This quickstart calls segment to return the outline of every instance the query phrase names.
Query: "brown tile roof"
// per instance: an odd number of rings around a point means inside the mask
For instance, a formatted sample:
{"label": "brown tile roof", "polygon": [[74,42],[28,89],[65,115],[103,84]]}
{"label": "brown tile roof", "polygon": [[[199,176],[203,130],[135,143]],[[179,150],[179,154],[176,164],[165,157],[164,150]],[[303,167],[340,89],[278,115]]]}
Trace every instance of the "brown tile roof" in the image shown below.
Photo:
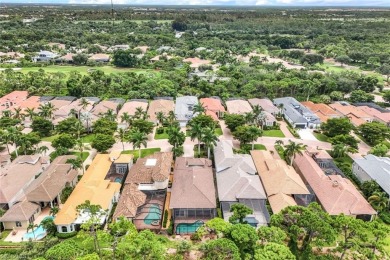
{"label": "brown tile roof", "polygon": [[149,183],[160,182],[164,181],[168,179],[170,174],[173,158],[173,152],[157,152],[144,158],[138,159],[136,163],[130,168],[128,175],[124,183]]}
{"label": "brown tile roof", "polygon": [[123,189],[115,211],[113,215],[113,219],[115,220],[122,216],[126,217],[127,218],[134,218],[136,215],[138,207],[142,206],[146,201],[146,194],[141,191],[138,189],[138,185],[134,183],[129,183],[131,184],[125,184]]}
{"label": "brown tile roof", "polygon": [[[176,159],[174,174],[174,180],[172,186],[170,204],[170,209],[181,208],[216,208],[216,192],[215,188],[211,160],[200,158],[196,161],[184,157],[180,157]],[[201,160],[203,164],[200,164]]]}
{"label": "brown tile roof", "polygon": [[244,114],[250,112],[252,112],[252,108],[248,101],[244,100],[239,100],[232,100],[226,101],[227,110],[229,114]]}
{"label": "brown tile roof", "polygon": [[[292,203],[290,199],[286,198],[290,195],[301,194],[310,194],[301,178],[292,167],[287,165],[282,159],[274,159],[270,153],[266,151],[254,150],[251,152],[252,158],[256,167],[268,198],[274,197],[270,200],[270,204],[274,213],[278,213],[283,208],[288,206]],[[281,196],[282,194],[287,196]],[[279,199],[283,201],[278,201]]]}
{"label": "brown tile roof", "polygon": [[15,104],[12,108],[14,109],[18,107],[24,110],[28,108],[35,109],[39,107],[40,103],[40,97],[38,96],[30,96],[30,97],[16,105]]}
{"label": "brown tile roof", "polygon": [[183,59],[183,62],[187,62],[191,63],[190,67],[195,68],[196,68],[202,65],[206,65],[212,63],[210,62],[212,61],[208,60],[201,59],[197,57],[193,58],[189,58]]}
{"label": "brown tile roof", "polygon": [[74,156],[69,155],[67,156],[60,156],[55,159],[50,165],[30,186],[26,191],[26,197],[28,201],[33,202],[49,202],[55,199],[61,192],[66,186],[66,184],[72,182],[76,178],[78,174],[77,170],[72,169],[72,165],[65,162],[69,159],[77,158]]}
{"label": "brown tile roof", "polygon": [[328,105],[332,108],[343,115],[351,119],[352,122],[357,126],[361,124],[366,122],[366,120],[372,120],[372,116],[371,116],[359,108],[351,105],[343,105],[339,103],[336,103]]}
{"label": "brown tile roof", "polygon": [[1,222],[20,221],[24,221],[29,220],[29,219],[40,207],[39,205],[35,203],[29,202],[25,200],[14,205],[7,211],[6,212],[0,219]]}
{"label": "brown tile roof", "polygon": [[5,204],[10,203],[21,190],[22,192],[19,197],[23,195],[24,191],[35,178],[35,176],[42,172],[47,165],[46,163],[42,163],[42,158],[38,155],[23,155],[18,157],[10,164],[4,167],[1,172],[0,177],[0,203]]}
{"label": "brown tile roof", "polygon": [[57,215],[54,221],[56,225],[65,225],[73,223],[76,219],[78,214],[77,211],[77,206],[83,203],[87,200],[89,200],[91,204],[100,205],[103,210],[107,210],[111,204],[114,196],[118,195],[121,187],[121,183],[111,182],[105,178],[112,164],[108,154],[97,154],[89,167]]}
{"label": "brown tile roof", "polygon": [[273,104],[271,100],[265,98],[263,99],[254,98],[252,99],[248,99],[248,102],[253,106],[257,105],[261,107],[263,110],[268,112],[272,114],[276,114],[279,112],[279,108],[278,108]]}
{"label": "brown tile roof", "polygon": [[28,93],[27,91],[14,91],[0,98],[0,111],[9,109],[9,108],[13,106],[17,106],[22,102],[27,99]]}
{"label": "brown tile roof", "polygon": [[148,105],[148,103],[147,102],[137,101],[129,101],[125,103],[124,103],[121,109],[118,114],[118,117],[116,117],[120,120],[121,115],[123,115],[123,113],[127,112],[129,115],[134,116],[135,113],[137,108],[140,107],[144,110],[142,111],[147,111]]}
{"label": "brown tile roof", "polygon": [[73,101],[67,100],[54,99],[54,100],[49,101],[56,109],[60,109],[65,106],[69,106]]}
{"label": "brown tile roof", "polygon": [[156,115],[158,112],[163,112],[166,117],[168,115],[170,111],[174,111],[174,101],[172,100],[158,99],[160,100],[153,100],[150,102],[148,112],[147,112],[149,116],[149,120],[154,121],[156,121],[157,120]]}
{"label": "brown tile roof", "polygon": [[359,106],[359,108],[368,114],[374,117],[374,119],[377,119],[377,121],[380,121],[384,123],[389,123],[390,121],[390,113],[383,113],[377,109],[366,106]]}
{"label": "brown tile roof", "polygon": [[337,215],[342,213],[346,215],[357,215],[362,214],[373,215],[377,213],[348,179],[338,175],[325,175],[324,173],[314,160],[309,156],[308,152],[304,152],[303,155],[297,155],[294,161],[294,166],[301,175],[304,180],[308,183],[314,192],[319,203],[321,204],[325,211],[332,215]]}
{"label": "brown tile roof", "polygon": [[216,98],[202,98],[201,97],[200,102],[205,109],[205,114],[211,116],[214,120],[218,121],[217,111],[218,112],[224,112],[226,111],[220,100]]}
{"label": "brown tile roof", "polygon": [[272,209],[272,212],[275,214],[279,213],[280,211],[289,206],[296,206],[297,204],[293,197],[291,195],[287,195],[283,193],[277,193],[277,194],[269,196],[268,199],[270,205]]}
{"label": "brown tile roof", "polygon": [[105,100],[103,101],[102,101],[96,105],[94,107],[91,111],[92,114],[96,116],[100,116],[100,114],[102,114],[106,113],[110,109],[114,111],[115,114],[118,106],[118,103],[109,100]]}
{"label": "brown tile roof", "polygon": [[340,114],[334,110],[329,106],[325,104],[320,103],[318,104],[314,103],[311,101],[300,102],[303,105],[313,112],[320,118],[321,122],[325,122],[330,118],[334,118],[339,117],[342,115]]}

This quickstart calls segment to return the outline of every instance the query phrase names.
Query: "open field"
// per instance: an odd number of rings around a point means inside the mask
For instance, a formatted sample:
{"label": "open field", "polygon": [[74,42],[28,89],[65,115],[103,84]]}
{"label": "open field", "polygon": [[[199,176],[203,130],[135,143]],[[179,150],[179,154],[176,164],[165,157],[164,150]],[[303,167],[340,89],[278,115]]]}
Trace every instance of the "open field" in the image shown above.
{"label": "open field", "polygon": [[138,74],[143,73],[159,73],[158,71],[154,70],[141,69],[125,68],[119,68],[111,66],[92,67],[86,66],[69,66],[51,65],[53,66],[41,67],[26,67],[21,69],[20,71],[25,73],[38,71],[39,69],[43,69],[45,72],[52,73],[60,72],[65,73],[69,73],[73,71],[75,71],[79,72],[84,75],[88,74],[89,71],[97,70],[101,70],[106,73],[108,74],[113,73],[118,73],[133,72]]}

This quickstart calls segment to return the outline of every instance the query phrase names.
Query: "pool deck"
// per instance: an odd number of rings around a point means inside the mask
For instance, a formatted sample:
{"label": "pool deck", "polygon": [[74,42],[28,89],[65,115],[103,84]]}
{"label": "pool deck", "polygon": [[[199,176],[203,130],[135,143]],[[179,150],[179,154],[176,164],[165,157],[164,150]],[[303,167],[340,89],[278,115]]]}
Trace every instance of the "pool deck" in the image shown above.
{"label": "pool deck", "polygon": [[[16,243],[25,241],[23,238],[26,233],[27,233],[27,229],[21,229],[17,228],[19,229],[14,229],[18,232],[14,235],[12,235],[12,231],[4,240],[4,241],[9,242],[14,242]],[[35,219],[34,224],[39,225],[44,218],[50,215],[50,209],[49,207],[45,207],[41,212],[39,216]]]}
{"label": "pool deck", "polygon": [[163,230],[167,230],[165,229],[169,228],[171,219],[171,210],[169,208],[170,204],[171,192],[169,188],[167,192],[164,208],[163,211],[164,212],[163,215],[163,219],[165,215],[165,210],[169,211],[168,212],[168,216],[166,228],[162,227]]}

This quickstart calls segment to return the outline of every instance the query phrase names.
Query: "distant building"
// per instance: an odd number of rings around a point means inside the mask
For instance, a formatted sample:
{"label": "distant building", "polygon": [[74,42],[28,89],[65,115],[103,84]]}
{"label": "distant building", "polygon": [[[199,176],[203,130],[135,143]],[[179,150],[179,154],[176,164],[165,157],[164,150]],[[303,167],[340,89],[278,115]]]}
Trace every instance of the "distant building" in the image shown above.
{"label": "distant building", "polygon": [[33,62],[47,62],[53,60],[58,57],[58,54],[48,51],[40,51],[36,57],[35,55],[32,59]]}
{"label": "distant building", "polygon": [[217,216],[216,207],[216,192],[214,184],[214,180],[212,167],[212,163],[210,160],[202,158],[190,158],[180,157],[176,159],[174,174],[174,181],[172,187],[169,208],[172,212],[172,217],[174,224],[174,231],[178,234],[184,234],[195,233],[197,228],[202,225],[207,221]]}
{"label": "distant building", "polygon": [[239,114],[243,115],[243,114],[252,112],[253,111],[251,106],[248,101],[240,99],[233,99],[226,101],[227,112],[230,114]]}
{"label": "distant building", "polygon": [[96,54],[94,54],[89,57],[88,60],[92,60],[96,62],[101,62],[105,63],[110,61],[110,56],[108,54],[98,53]]}
{"label": "distant building", "polygon": [[279,98],[274,99],[274,104],[279,107],[280,107],[285,119],[295,128],[317,128],[320,126],[321,122],[320,118],[307,108],[298,102],[295,98],[291,97],[285,97]]}
{"label": "distant building", "polygon": [[196,96],[184,96],[180,97],[177,97],[176,101],[175,110],[176,119],[179,121],[181,127],[185,127],[190,120],[194,117],[193,107],[198,104],[198,100]]}
{"label": "distant building", "polygon": [[137,99],[135,100],[130,100],[125,103],[124,103],[122,107],[118,113],[117,117],[118,127],[120,128],[124,128],[128,127],[128,122],[122,122],[121,117],[124,113],[126,113],[133,118],[136,113],[137,109],[143,109],[141,110],[145,113],[147,113],[148,104],[148,100],[144,99]]}
{"label": "distant building", "polygon": [[358,126],[365,123],[373,121],[373,117],[362,110],[360,108],[353,106],[346,102],[338,102],[336,103],[330,104],[329,106],[336,111],[346,117],[349,118],[353,125]]}
{"label": "distant building", "polygon": [[363,158],[354,159],[354,162],[352,167],[353,173],[359,180],[360,182],[364,182],[373,180],[377,182],[380,187],[390,196],[390,158],[386,157],[378,157],[372,154],[368,154]]}
{"label": "distant building", "polygon": [[14,91],[0,98],[0,112],[6,110],[10,110],[14,107],[17,107],[25,101],[26,101],[28,96],[28,92],[26,91]]}
{"label": "distant building", "polygon": [[342,116],[342,115],[334,110],[332,108],[325,104],[320,103],[318,104],[314,103],[311,101],[300,102],[303,105],[313,112],[320,118],[321,122],[327,122],[328,119],[337,118],[343,117]]}

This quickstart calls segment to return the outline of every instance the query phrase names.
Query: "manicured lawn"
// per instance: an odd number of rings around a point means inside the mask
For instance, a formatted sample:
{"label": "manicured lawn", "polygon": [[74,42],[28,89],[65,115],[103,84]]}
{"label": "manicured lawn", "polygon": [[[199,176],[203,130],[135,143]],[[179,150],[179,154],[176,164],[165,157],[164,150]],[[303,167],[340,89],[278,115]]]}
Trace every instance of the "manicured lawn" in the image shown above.
{"label": "manicured lawn", "polygon": [[325,135],[321,133],[319,133],[313,132],[313,134],[317,139],[317,140],[325,142],[329,142],[328,141],[329,138]]}
{"label": "manicured lawn", "polygon": [[285,137],[285,136],[281,130],[264,130],[263,132],[263,136],[270,137]]}
{"label": "manicured lawn", "polygon": [[284,160],[285,159],[284,155],[284,151],[283,147],[279,145],[275,145],[275,147],[274,145],[275,149],[278,153],[280,157],[280,158]]}
{"label": "manicured lawn", "polygon": [[168,139],[169,137],[169,136],[166,131],[167,131],[167,128],[164,127],[164,132],[160,134],[157,134],[157,129],[156,131],[156,135],[155,133],[154,139],[158,140],[159,139]]}
{"label": "manicured lawn", "polygon": [[[141,158],[145,157],[154,153],[157,152],[161,151],[161,148],[149,148],[145,149],[141,149]],[[123,154],[133,154],[135,159],[139,159],[138,158],[139,151],[137,150],[126,150],[121,153]]]}
{"label": "manicured lawn", "polygon": [[91,143],[93,140],[95,136],[94,134],[91,134],[87,135],[81,137],[83,143]]}
{"label": "manicured lawn", "polygon": [[215,133],[218,137],[219,136],[223,135],[223,132],[221,128],[217,128],[215,129]]}
{"label": "manicured lawn", "polygon": [[[267,150],[265,146],[261,144],[254,144],[254,150]],[[250,150],[248,151],[252,150],[252,144],[246,144],[245,146],[241,146],[241,149],[248,150]]]}
{"label": "manicured lawn", "polygon": [[57,134],[55,135],[54,135],[47,137],[43,137],[42,140],[43,141],[51,142],[60,135]]}
{"label": "manicured lawn", "polygon": [[[88,158],[89,154],[89,152],[82,152],[81,158],[83,162]],[[80,152],[72,152],[69,154],[74,155],[78,157],[80,157]]]}
{"label": "manicured lawn", "polygon": [[116,73],[133,72],[138,74],[143,73],[159,73],[158,71],[149,69],[140,69],[124,68],[120,68],[112,66],[91,67],[87,66],[69,66],[51,65],[53,66],[39,67],[28,67],[22,68],[21,72],[23,72],[27,73],[31,71],[35,72],[39,70],[39,69],[43,69],[46,72],[51,73],[60,72],[68,74],[72,71],[77,71],[84,75],[88,74],[89,71],[98,70],[100,70],[108,74],[112,73]]}

